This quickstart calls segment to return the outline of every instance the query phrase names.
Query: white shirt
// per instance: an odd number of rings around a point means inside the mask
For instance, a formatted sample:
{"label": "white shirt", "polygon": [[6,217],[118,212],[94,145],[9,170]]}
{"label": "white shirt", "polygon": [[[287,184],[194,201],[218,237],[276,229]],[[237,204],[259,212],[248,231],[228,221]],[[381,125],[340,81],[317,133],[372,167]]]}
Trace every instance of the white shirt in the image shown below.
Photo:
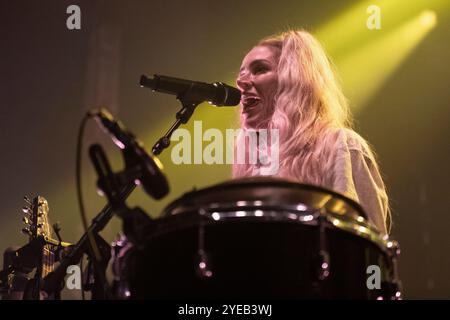
{"label": "white shirt", "polygon": [[[382,178],[377,168],[376,161],[373,154],[364,139],[354,131],[349,129],[340,129],[337,133],[337,147],[332,157],[333,168],[326,180],[331,185],[324,185],[323,187],[336,191],[354,200],[360,204],[367,215],[370,222],[381,232],[385,234],[387,233],[386,221],[388,213],[388,199]],[[252,172],[252,176],[265,175],[261,167],[255,166]],[[262,162],[271,163],[270,156],[266,151],[264,154],[260,155]]]}

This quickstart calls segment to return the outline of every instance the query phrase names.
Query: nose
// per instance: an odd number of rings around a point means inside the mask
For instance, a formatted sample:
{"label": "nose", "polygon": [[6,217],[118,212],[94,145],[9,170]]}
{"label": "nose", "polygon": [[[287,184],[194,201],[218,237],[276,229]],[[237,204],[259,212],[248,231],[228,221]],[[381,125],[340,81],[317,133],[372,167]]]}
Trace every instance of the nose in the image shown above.
{"label": "nose", "polygon": [[236,81],[238,87],[241,91],[245,91],[251,88],[252,85],[250,79],[249,81],[249,77],[245,74],[240,74],[237,80]]}

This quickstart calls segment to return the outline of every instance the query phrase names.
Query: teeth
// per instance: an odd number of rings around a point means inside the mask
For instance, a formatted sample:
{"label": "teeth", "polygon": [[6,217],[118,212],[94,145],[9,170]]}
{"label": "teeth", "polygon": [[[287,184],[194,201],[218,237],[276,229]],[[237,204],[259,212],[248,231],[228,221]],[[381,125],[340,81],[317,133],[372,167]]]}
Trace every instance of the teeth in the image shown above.
{"label": "teeth", "polygon": [[243,105],[250,107],[256,105],[259,101],[259,99],[254,97],[248,97],[250,98],[245,98],[243,101]]}

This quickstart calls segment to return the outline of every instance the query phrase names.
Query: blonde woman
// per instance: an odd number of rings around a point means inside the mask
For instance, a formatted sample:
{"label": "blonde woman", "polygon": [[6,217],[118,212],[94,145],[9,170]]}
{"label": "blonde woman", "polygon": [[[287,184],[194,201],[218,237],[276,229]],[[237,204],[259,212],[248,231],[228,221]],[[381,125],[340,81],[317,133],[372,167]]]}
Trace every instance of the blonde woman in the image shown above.
{"label": "blonde woman", "polygon": [[[264,39],[249,51],[242,62],[237,81],[237,85],[242,94],[241,105],[241,126],[242,130],[278,129],[279,139],[278,151],[279,169],[276,175],[303,183],[314,184],[339,192],[359,202],[367,214],[370,222],[381,232],[388,233],[387,221],[389,217],[388,199],[385,186],[381,177],[375,157],[369,145],[361,136],[351,129],[351,117],[347,102],[341,90],[328,58],[318,41],[309,33],[303,30],[292,30],[273,37]],[[247,163],[233,165],[233,174],[235,178],[260,175],[260,165]],[[237,145],[246,142],[241,140],[245,135],[238,137]]]}

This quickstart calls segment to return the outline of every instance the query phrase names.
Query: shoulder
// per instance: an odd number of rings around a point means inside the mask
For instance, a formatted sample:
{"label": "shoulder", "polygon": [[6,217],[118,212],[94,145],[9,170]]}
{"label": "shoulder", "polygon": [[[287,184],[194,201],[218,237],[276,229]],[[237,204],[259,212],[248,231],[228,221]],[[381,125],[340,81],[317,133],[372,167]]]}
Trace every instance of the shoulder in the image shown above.
{"label": "shoulder", "polygon": [[370,219],[381,231],[386,232],[386,219],[388,215],[388,200],[385,186],[378,167],[377,162],[371,148],[365,139],[361,135],[350,129],[340,129],[335,131],[336,143],[335,154],[333,166],[333,189],[342,193],[352,198],[361,204]]}
{"label": "shoulder", "polygon": [[334,131],[334,134],[336,138],[338,148],[344,148],[349,150],[366,151],[370,149],[367,142],[360,134],[353,130],[349,128],[341,128]]}
{"label": "shoulder", "polygon": [[371,147],[367,141],[357,132],[349,128],[340,128],[332,131],[328,134],[333,141],[334,139],[334,151],[337,156],[345,154],[349,154],[353,157],[357,156],[362,157],[370,161],[375,161],[375,157]]}
{"label": "shoulder", "polygon": [[330,160],[334,163],[332,165],[336,176],[345,175],[353,180],[357,180],[363,177],[367,177],[371,175],[379,177],[377,161],[374,153],[368,142],[358,133],[351,129],[343,128],[333,131],[334,141],[333,154]]}

